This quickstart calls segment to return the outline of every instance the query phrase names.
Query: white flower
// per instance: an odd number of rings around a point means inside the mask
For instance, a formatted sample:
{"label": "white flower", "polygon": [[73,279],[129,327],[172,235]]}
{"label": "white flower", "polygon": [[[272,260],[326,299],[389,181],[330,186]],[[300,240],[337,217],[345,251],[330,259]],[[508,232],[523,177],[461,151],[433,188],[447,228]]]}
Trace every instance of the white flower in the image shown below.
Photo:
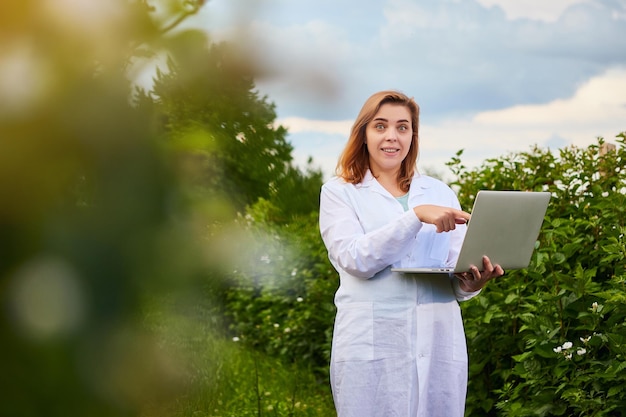
{"label": "white flower", "polygon": [[240,340],[240,338],[236,336],[232,338],[233,342],[239,342]]}
{"label": "white flower", "polygon": [[277,327],[278,329],[279,325],[278,323],[274,323],[273,325],[276,329]]}
{"label": "white flower", "polygon": [[572,353],[570,353],[566,355],[565,354],[565,358],[569,360],[572,358]]}
{"label": "white flower", "polygon": [[592,312],[597,312],[599,306],[597,302],[593,302],[591,308]]}
{"label": "white flower", "polygon": [[589,336],[585,338],[581,337],[580,338],[581,342],[585,343],[584,344],[588,343],[592,336]]}
{"label": "white flower", "polygon": [[297,275],[297,268],[294,268],[291,273],[291,275],[292,277]]}
{"label": "white flower", "polygon": [[296,301],[298,302],[302,302],[303,300],[303,298],[301,297],[297,297]]}
{"label": "white flower", "polygon": [[581,356],[585,354],[587,352],[586,349],[581,347],[582,348],[578,348],[577,353],[576,351],[577,355]]}
{"label": "white flower", "polygon": [[559,346],[554,348],[553,347],[553,351],[556,353],[560,353],[562,350],[561,346]]}
{"label": "white flower", "polygon": [[290,333],[291,331],[291,329],[289,328],[285,328],[284,331],[284,333]]}
{"label": "white flower", "polygon": [[566,341],[562,346],[562,348],[566,350],[572,348],[573,344],[572,342]]}

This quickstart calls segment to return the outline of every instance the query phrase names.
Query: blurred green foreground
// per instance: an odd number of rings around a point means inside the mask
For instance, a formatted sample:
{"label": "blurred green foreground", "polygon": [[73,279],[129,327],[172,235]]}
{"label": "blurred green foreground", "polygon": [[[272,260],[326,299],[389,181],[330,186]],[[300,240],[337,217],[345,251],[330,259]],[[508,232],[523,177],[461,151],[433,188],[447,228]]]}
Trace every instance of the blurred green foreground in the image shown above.
{"label": "blurred green foreground", "polygon": [[[22,0],[0,2],[0,278],[1,416],[67,416],[170,415],[173,406],[200,385],[210,392],[210,383],[225,372],[223,368],[250,359],[236,359],[229,348],[207,339],[211,326],[220,327],[219,300],[205,299],[212,286],[222,286],[221,273],[233,267],[232,258],[253,244],[234,226],[237,213],[260,198],[283,201],[291,212],[277,213],[278,218],[308,211],[315,196],[304,196],[288,204],[290,189],[303,181],[319,182],[319,172],[301,173],[291,165],[291,147],[285,140],[285,129],[273,126],[274,108],[254,92],[251,65],[233,57],[225,45],[210,46],[201,32],[179,30],[180,23],[200,9],[203,0],[138,1]],[[148,94],[130,83],[155,61],[161,63],[153,93]],[[209,415],[218,400],[208,394],[204,404],[191,405],[188,410]],[[201,344],[204,357],[189,358],[193,343]],[[255,380],[254,360],[241,380]],[[268,393],[244,393],[260,401]],[[259,390],[259,383],[252,383],[243,390]],[[292,409],[302,406],[294,400]]]}

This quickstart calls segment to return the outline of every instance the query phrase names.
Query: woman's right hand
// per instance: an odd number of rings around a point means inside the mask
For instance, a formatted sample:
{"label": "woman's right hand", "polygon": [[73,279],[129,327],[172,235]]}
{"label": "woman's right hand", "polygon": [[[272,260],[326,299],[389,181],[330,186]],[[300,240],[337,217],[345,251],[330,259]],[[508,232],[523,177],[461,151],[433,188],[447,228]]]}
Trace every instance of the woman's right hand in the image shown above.
{"label": "woman's right hand", "polygon": [[466,224],[469,220],[471,216],[469,213],[456,209],[448,207],[432,205],[421,205],[413,208],[415,214],[422,222],[435,225],[438,233],[443,232],[447,232],[455,229],[457,224]]}

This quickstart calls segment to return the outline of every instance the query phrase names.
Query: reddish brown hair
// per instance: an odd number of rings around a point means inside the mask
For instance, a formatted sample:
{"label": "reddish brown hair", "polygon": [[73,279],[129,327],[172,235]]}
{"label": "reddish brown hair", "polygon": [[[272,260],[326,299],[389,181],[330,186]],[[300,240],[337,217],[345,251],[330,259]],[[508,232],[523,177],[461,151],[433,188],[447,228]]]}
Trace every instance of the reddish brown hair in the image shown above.
{"label": "reddish brown hair", "polygon": [[413,176],[415,172],[417,159],[419,151],[418,139],[419,119],[419,107],[413,98],[410,98],[401,92],[389,90],[375,93],[366,100],[352,127],[349,139],[339,159],[336,169],[336,174],[347,182],[357,184],[362,181],[369,166],[369,152],[365,143],[367,126],[373,119],[383,104],[389,103],[406,106],[411,113],[412,131],[412,141],[408,154],[402,162],[397,178],[398,184],[403,191],[408,191]]}

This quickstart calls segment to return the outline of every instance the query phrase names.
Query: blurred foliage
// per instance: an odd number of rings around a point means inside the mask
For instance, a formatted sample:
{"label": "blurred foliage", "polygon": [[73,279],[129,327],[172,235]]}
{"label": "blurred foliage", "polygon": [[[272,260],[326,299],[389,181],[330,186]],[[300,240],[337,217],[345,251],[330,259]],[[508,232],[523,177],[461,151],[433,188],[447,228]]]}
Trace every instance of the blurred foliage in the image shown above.
{"label": "blurred foliage", "polygon": [[[237,69],[221,67],[226,46],[211,46],[201,31],[179,31],[178,24],[201,8],[203,0],[177,0],[147,1],[25,0],[0,3],[0,267],[0,328],[2,359],[0,416],[79,416],[167,415],[168,404],[193,388],[194,380],[189,378],[187,356],[163,350],[163,340],[144,321],[164,299],[185,312],[190,302],[209,308],[213,332],[220,329],[220,300],[227,285],[223,278],[235,261],[245,260],[249,239],[233,220],[240,209],[262,197],[281,200],[280,219],[315,210],[317,203],[297,205],[299,197],[314,195],[310,189],[295,193],[303,184],[318,187],[319,175],[314,169],[304,173],[293,167],[284,128],[274,126],[274,106],[253,92],[252,74],[254,65],[238,60]],[[170,57],[169,73],[159,72],[153,92],[136,91],[131,78],[160,56]],[[282,184],[292,189],[282,201]]]}
{"label": "blurred foliage", "polygon": [[235,50],[227,43],[207,45],[206,40],[195,32],[181,32],[175,40],[189,46],[174,49],[178,53],[167,60],[167,71],[158,70],[152,90],[147,93],[140,89],[137,99],[140,108],[149,108],[154,112],[158,131],[164,137],[168,147],[177,155],[178,164],[188,175],[193,198],[221,195],[233,202],[239,211],[261,199],[272,200],[277,210],[273,220],[285,222],[296,216],[305,215],[317,209],[319,189],[322,182],[321,171],[310,166],[303,172],[292,164],[292,145],[286,141],[286,128],[275,125],[275,106],[255,91],[251,63],[242,62]]}
{"label": "blurred foliage", "polygon": [[333,296],[338,286],[336,273],[328,261],[326,250],[319,235],[317,212],[284,225],[271,223],[273,205],[268,201],[259,201],[241,221],[250,235],[255,237],[257,243],[249,264],[241,264],[233,273],[232,281],[236,284],[227,292],[226,313],[231,319],[231,331],[243,344],[282,359],[287,363],[295,363],[312,368],[327,383],[327,369],[330,357],[330,344],[335,311]]}
{"label": "blurred foliage", "polygon": [[456,184],[463,207],[470,209],[475,195],[479,189],[549,191],[552,197],[529,269],[508,272],[505,276],[489,283],[480,296],[462,304],[470,354],[470,380],[467,416],[615,416],[626,415],[626,378],[623,371],[626,367],[626,276],[624,260],[626,256],[626,159],[625,134],[617,136],[618,147],[608,152],[603,138],[586,148],[568,147],[555,152],[538,148],[485,161],[480,168],[469,170],[461,164],[461,151],[449,165],[457,177]]}
{"label": "blurred foliage", "polygon": [[[143,297],[193,281],[195,274],[207,268],[191,254],[199,251],[190,245],[196,232],[190,222],[181,227],[172,220],[183,212],[177,206],[177,176],[164,161],[164,155],[154,139],[151,114],[130,104],[131,85],[125,71],[138,46],[157,41],[164,34],[152,17],[150,6],[140,1],[85,2],[2,2],[0,50],[0,195],[0,254],[2,362],[0,416],[136,415],[146,402],[171,399],[183,387],[172,358],[161,356],[156,339],[141,326]],[[190,261],[181,270],[176,264],[180,255]]]}
{"label": "blurred foliage", "polygon": [[[275,118],[274,106],[269,104],[254,91],[254,84],[250,74],[229,59],[229,50],[226,44],[206,46],[206,39],[186,34],[184,41],[193,41],[198,43],[197,47],[183,50],[188,54],[177,54],[176,61],[169,59],[167,72],[158,71],[151,95],[156,97],[156,101],[149,104],[157,109],[162,129],[166,132],[171,146],[188,151],[185,156],[201,160],[201,171],[196,173],[195,184],[206,194],[232,194],[235,199],[242,199],[239,209],[256,201],[258,197],[269,198],[272,184],[285,173],[291,158],[292,146],[285,140],[286,130],[282,127],[274,128],[272,124]],[[197,143],[185,143],[191,135],[196,135],[203,147],[198,150]]]}

